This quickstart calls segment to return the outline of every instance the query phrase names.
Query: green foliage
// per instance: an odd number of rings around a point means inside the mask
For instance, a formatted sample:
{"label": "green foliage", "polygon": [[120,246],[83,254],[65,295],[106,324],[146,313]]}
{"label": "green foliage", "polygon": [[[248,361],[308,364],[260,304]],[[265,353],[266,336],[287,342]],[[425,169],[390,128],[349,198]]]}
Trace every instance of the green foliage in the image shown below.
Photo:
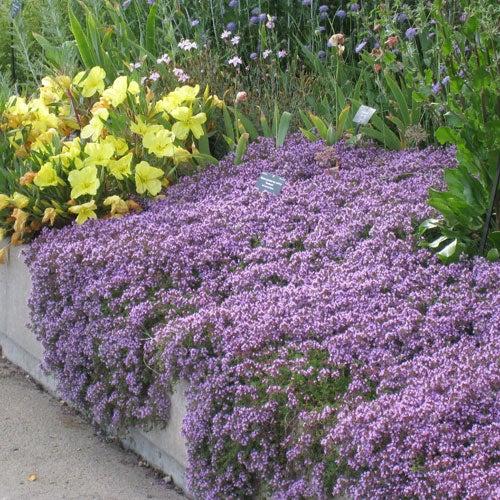
{"label": "green foliage", "polygon": [[[439,128],[434,135],[441,144],[456,144],[459,167],[456,171],[447,171],[445,177],[447,190],[442,192],[431,190],[429,194],[429,204],[439,210],[444,219],[436,223],[426,221],[421,227],[422,235],[432,228],[432,235],[438,228],[440,236],[431,243],[426,242],[422,244],[435,247],[444,262],[456,261],[463,252],[473,255],[479,253],[481,235],[490,229],[496,232],[500,229],[499,188],[495,190],[494,179],[500,159],[500,69],[498,58],[500,51],[499,27],[496,21],[500,15],[500,6],[494,0],[482,0],[467,8],[463,1],[465,19],[459,30],[453,30],[442,13],[441,2],[437,2],[435,10],[436,30],[442,42],[443,63],[448,70],[447,83],[442,95],[446,100],[446,112],[447,125]],[[488,257],[494,259],[499,253],[500,247],[496,235],[488,239]],[[489,204],[493,212],[489,227],[485,227]]]}

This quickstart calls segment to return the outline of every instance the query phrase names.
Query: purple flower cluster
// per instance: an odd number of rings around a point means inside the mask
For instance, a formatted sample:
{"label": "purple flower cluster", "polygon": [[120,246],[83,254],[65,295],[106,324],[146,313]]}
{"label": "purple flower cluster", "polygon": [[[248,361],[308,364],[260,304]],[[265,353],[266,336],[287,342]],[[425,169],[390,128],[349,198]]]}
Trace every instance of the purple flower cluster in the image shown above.
{"label": "purple flower cluster", "polygon": [[[250,145],[241,165],[235,166],[231,154],[219,164],[170,188],[165,199],[152,204],[145,212],[115,220],[101,220],[42,234],[28,249],[27,262],[32,273],[33,291],[30,300],[33,327],[46,348],[45,365],[58,375],[64,395],[90,411],[96,421],[115,424],[167,418],[167,392],[175,378],[189,379],[188,412],[183,426],[189,453],[189,485],[199,498],[237,498],[261,494],[278,498],[331,498],[334,493],[346,493],[354,498],[494,498],[500,487],[500,329],[500,264],[477,259],[444,266],[426,249],[419,249],[414,228],[433,213],[426,203],[428,187],[442,187],[443,168],[456,165],[453,149],[389,152],[376,147],[356,148],[340,143],[330,149],[294,134],[279,150],[266,138]],[[254,184],[263,171],[287,179],[279,196],[258,191]]]}

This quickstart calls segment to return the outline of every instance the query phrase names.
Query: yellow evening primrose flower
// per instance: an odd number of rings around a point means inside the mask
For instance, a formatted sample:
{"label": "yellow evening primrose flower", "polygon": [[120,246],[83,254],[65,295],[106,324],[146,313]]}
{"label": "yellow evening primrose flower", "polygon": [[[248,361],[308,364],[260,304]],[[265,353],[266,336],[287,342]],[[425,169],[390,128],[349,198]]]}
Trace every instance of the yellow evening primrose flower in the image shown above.
{"label": "yellow evening primrose flower", "polygon": [[172,130],[177,138],[183,140],[187,138],[190,131],[197,140],[205,133],[201,125],[206,122],[207,118],[205,113],[199,113],[193,116],[192,108],[182,106],[171,111],[170,113],[172,117],[178,121],[172,126]]}
{"label": "yellow evening primrose flower", "polygon": [[132,152],[122,157],[117,160],[109,160],[107,164],[107,168],[114,177],[119,180],[123,180],[127,176],[131,174],[131,165],[133,156]]}
{"label": "yellow evening primrose flower", "polygon": [[18,97],[14,96],[9,99],[5,109],[5,114],[25,115],[29,112],[29,108],[24,97]]}
{"label": "yellow evening primrose flower", "polygon": [[95,195],[100,185],[100,181],[97,177],[97,168],[94,166],[88,166],[78,170],[72,170],[68,175],[68,180],[72,188],[71,194],[71,198],[74,199],[86,194]]}
{"label": "yellow evening primrose flower", "polygon": [[121,138],[118,138],[112,135],[107,135],[104,140],[101,140],[101,143],[109,143],[113,146],[115,150],[117,155],[120,156],[126,154],[129,149],[129,146],[125,140]]}
{"label": "yellow evening primrose flower", "polygon": [[95,66],[90,70],[84,79],[85,73],[79,73],[72,82],[83,90],[81,93],[83,97],[89,97],[93,96],[96,92],[100,94],[103,92],[105,86],[104,81],[106,74],[105,70],[99,66]]}
{"label": "yellow evening primrose flower", "polygon": [[117,107],[118,106],[125,101],[127,94],[127,86],[128,88],[127,76],[118,76],[115,80],[111,87],[107,88],[102,92],[102,96],[110,101],[113,107]]}
{"label": "yellow evening primrose flower", "polygon": [[63,152],[65,152],[69,153],[69,156],[73,158],[78,157],[80,156],[82,148],[82,145],[80,137],[77,137],[71,141],[65,141],[64,143]]}
{"label": "yellow evening primrose flower", "polygon": [[137,95],[140,91],[140,85],[134,80],[132,80],[129,84],[127,89],[127,93],[128,92],[133,95]]}
{"label": "yellow evening primrose flower", "polygon": [[26,207],[29,203],[29,197],[17,192],[15,192],[12,196],[11,200],[13,205],[18,208],[21,209]]}
{"label": "yellow evening primrose flower", "polygon": [[57,216],[57,212],[54,208],[50,207],[48,207],[44,210],[44,214],[42,219],[42,223],[46,223],[49,222],[51,226],[53,226],[56,218]]}
{"label": "yellow evening primrose flower", "polygon": [[84,161],[84,166],[97,166],[99,165],[106,166],[114,154],[115,150],[114,146],[110,142],[106,142],[98,143],[89,142],[84,146],[84,151],[88,156]]}
{"label": "yellow evening primrose flower", "polygon": [[97,219],[97,216],[95,212],[97,208],[95,201],[91,200],[92,201],[79,205],[73,206],[69,208],[69,212],[77,214],[76,223],[79,225],[83,224],[86,220],[90,218]]}
{"label": "yellow evening primrose flower", "polygon": [[42,166],[34,179],[34,184],[42,189],[46,187],[52,186],[56,186],[59,184],[63,185],[64,181],[60,178],[50,162],[45,162]]}
{"label": "yellow evening primrose flower", "polygon": [[175,139],[174,133],[161,127],[161,130],[146,133],[143,138],[143,146],[148,149],[149,152],[152,153],[158,157],[170,157],[174,155],[175,147],[173,143]]}
{"label": "yellow evening primrose flower", "polygon": [[197,97],[200,91],[200,86],[198,85],[193,86],[185,85],[186,86],[178,87],[170,93],[175,95],[179,101],[179,103],[185,103],[189,104],[193,102]]}
{"label": "yellow evening primrose flower", "polygon": [[88,125],[84,126],[80,134],[82,139],[91,138],[92,141],[96,141],[103,131],[104,125],[103,121],[107,120],[109,116],[109,111],[105,108],[97,108],[93,116]]}
{"label": "yellow evening primrose flower", "polygon": [[2,210],[8,206],[9,206],[11,202],[11,198],[7,195],[2,193],[0,193],[0,210]]}
{"label": "yellow evening primrose flower", "polygon": [[136,119],[137,119],[137,123],[133,122],[130,123],[130,130],[134,133],[140,135],[144,135],[149,131],[150,125],[149,125],[144,121],[143,120],[141,116],[137,116]]}
{"label": "yellow evening primrose flower", "polygon": [[138,194],[143,194],[147,191],[150,195],[155,196],[161,191],[161,183],[160,179],[164,176],[163,170],[151,166],[147,161],[141,161],[135,168],[135,174],[136,190]]}
{"label": "yellow evening primrose flower", "polygon": [[106,198],[103,202],[103,206],[110,206],[110,215],[113,217],[119,217],[129,212],[129,208],[126,202],[117,195],[113,195]]}

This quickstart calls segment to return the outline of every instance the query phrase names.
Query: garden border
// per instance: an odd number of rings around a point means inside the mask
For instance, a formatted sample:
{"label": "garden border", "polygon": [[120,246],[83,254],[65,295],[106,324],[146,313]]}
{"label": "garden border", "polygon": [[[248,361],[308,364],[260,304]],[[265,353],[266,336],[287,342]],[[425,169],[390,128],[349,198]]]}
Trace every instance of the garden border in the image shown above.
{"label": "garden border", "polygon": [[[31,286],[31,279],[22,254],[22,247],[9,247],[6,258],[6,263],[0,266],[0,345],[2,349],[2,355],[20,367],[51,394],[59,398],[56,378],[43,372],[40,366],[43,354],[43,348],[28,327],[29,313],[27,302]],[[186,401],[184,395],[187,383],[183,381],[175,384],[171,400],[171,413],[169,421],[164,429],[154,429],[150,431],[144,431],[137,428],[130,428],[126,436],[120,440],[124,446],[140,455],[146,462],[170,476],[176,485],[183,489],[186,496],[191,497],[187,489],[185,474],[187,463],[187,452],[185,443],[181,433],[182,424],[186,411]]]}

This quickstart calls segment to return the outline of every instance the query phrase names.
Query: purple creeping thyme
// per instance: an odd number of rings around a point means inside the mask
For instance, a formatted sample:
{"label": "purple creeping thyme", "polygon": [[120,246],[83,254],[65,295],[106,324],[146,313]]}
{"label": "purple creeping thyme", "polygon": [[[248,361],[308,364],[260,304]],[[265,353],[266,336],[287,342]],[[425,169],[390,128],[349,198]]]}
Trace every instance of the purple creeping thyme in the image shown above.
{"label": "purple creeping thyme", "polygon": [[[267,138],[250,145],[241,165],[234,166],[232,156],[169,189],[166,198],[150,205],[143,213],[114,220],[90,221],[82,226],[44,232],[30,246],[26,254],[34,285],[30,300],[33,329],[46,347],[44,365],[58,375],[64,395],[89,411],[95,421],[120,427],[130,422],[145,423],[168,418],[168,390],[176,378],[188,379],[188,412],[183,425],[189,453],[188,481],[192,492],[201,499],[237,498],[261,494],[278,499],[331,498],[333,493],[346,493],[353,498],[494,498],[500,489],[500,292],[500,265],[478,258],[444,266],[425,249],[419,249],[414,228],[434,212],[426,203],[428,187],[442,188],[443,168],[456,166],[454,149],[390,152],[375,147],[355,148],[339,142],[329,153],[341,169],[333,176],[325,166],[324,146],[294,134],[278,151]],[[261,172],[274,173],[288,180],[279,196],[259,192],[254,186]]]}

